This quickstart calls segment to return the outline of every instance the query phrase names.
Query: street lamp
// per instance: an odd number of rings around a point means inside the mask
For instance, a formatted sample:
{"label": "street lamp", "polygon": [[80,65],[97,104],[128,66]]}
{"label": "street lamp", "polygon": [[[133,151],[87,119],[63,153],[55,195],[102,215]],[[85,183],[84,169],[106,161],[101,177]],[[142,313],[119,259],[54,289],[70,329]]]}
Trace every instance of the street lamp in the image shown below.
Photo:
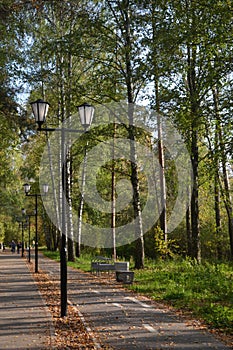
{"label": "street lamp", "polygon": [[36,101],[31,103],[32,110],[35,118],[36,119],[36,123],[39,125],[39,129],[41,127],[44,122],[45,122],[48,111],[49,105],[50,104],[46,102],[41,99],[39,99]]}
{"label": "street lamp", "polygon": [[25,221],[22,219],[24,219],[26,211],[24,210],[26,209],[22,209],[21,212],[22,212],[22,216],[21,218],[17,217],[16,216],[16,220],[19,224],[19,229],[21,224],[21,233],[22,237],[21,242],[22,246],[21,247],[21,255],[23,258],[24,254],[24,231],[25,225],[24,227]]}
{"label": "street lamp", "polygon": [[[21,255],[23,258],[24,254],[24,226],[23,226],[24,224],[22,219],[22,246]],[[22,216],[25,217],[26,213],[26,211],[23,207],[21,211],[22,211]]]}
{"label": "street lamp", "polygon": [[26,215],[26,210],[24,209],[22,209],[22,212],[23,216],[27,216],[26,217],[26,223],[28,219],[28,245],[29,243],[28,250],[28,261],[30,264],[31,260],[31,239],[30,224],[30,219],[31,217],[36,215],[36,209],[34,214],[28,214]]}
{"label": "street lamp", "polygon": [[[66,191],[66,167],[61,164],[62,172],[62,214],[61,233],[60,256],[60,277],[61,299],[61,317],[67,316],[67,268],[66,245],[66,197],[65,199]],[[31,103],[32,111],[34,115],[39,131],[56,131],[61,132],[61,162],[63,162],[65,158],[65,132],[72,132],[79,133],[84,132],[81,130],[64,128],[63,123],[61,128],[42,128],[42,125],[45,123],[47,114],[48,113],[49,103],[39,99]],[[78,111],[80,116],[81,123],[85,131],[89,128],[92,122],[94,114],[94,107],[86,102],[81,105],[77,106]]]}
{"label": "street lamp", "polygon": [[37,211],[38,205],[38,197],[40,197],[47,194],[48,190],[48,185],[46,184],[43,185],[43,190],[44,194],[29,194],[31,187],[28,183],[26,183],[23,185],[26,196],[31,196],[35,197],[35,224],[36,228],[35,237],[35,273],[38,273],[38,215]]}
{"label": "street lamp", "polygon": [[[42,100],[43,99],[39,99],[35,101],[30,103],[31,105],[33,114],[35,118],[35,120],[38,125],[38,130],[41,131],[62,131],[77,132],[81,132],[80,130],[72,129],[66,129],[62,127],[61,129],[57,128],[42,128],[42,125],[46,122],[46,118],[48,111],[49,107],[49,103]],[[94,107],[91,105],[87,103],[83,103],[77,107],[80,117],[81,123],[85,130],[92,124],[92,122],[94,114]]]}
{"label": "street lamp", "polygon": [[22,233],[21,231],[22,238],[22,244],[21,255],[23,258],[24,254],[24,223],[22,220],[21,225]]}

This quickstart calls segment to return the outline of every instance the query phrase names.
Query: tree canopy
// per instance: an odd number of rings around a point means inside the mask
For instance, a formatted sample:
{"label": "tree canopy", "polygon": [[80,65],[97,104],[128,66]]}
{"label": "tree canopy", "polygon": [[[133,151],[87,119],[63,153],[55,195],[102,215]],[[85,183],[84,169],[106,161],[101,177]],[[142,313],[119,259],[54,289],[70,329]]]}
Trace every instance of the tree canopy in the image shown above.
{"label": "tree canopy", "polygon": [[[37,134],[29,103],[41,97],[50,103],[47,125],[54,127],[77,112],[76,106],[86,101],[95,105],[128,102],[128,124],[112,118],[107,128],[106,121],[111,113],[107,112],[105,116],[97,112],[95,129],[90,132],[90,139],[82,138],[71,148],[67,165],[69,206],[79,214],[82,197],[80,182],[80,170],[86,147],[87,153],[100,142],[124,138],[131,139],[130,161],[114,159],[99,170],[97,182],[101,196],[111,203],[117,200],[116,184],[124,178],[131,182],[133,195],[128,207],[118,212],[101,213],[84,201],[82,208],[82,221],[100,226],[109,225],[113,233],[115,229],[133,218],[137,218],[139,228],[136,233],[135,241],[117,249],[118,253],[127,256],[133,255],[136,262],[136,267],[143,267],[143,254],[152,258],[175,254],[188,255],[199,261],[203,258],[233,258],[232,147],[233,142],[232,93],[232,1],[199,0],[173,1],[153,0],[147,1],[102,1],[4,0],[0,6],[0,27],[1,33],[0,60],[1,64],[0,87],[0,141],[1,165],[0,170],[1,228],[5,222],[5,230],[1,229],[1,241],[12,239],[6,226],[12,227],[20,206],[24,206],[22,184],[27,180],[33,178],[38,189],[42,153],[48,145],[48,135]],[[171,136],[164,126],[165,116],[182,137],[189,154],[192,167],[190,174],[189,199],[183,221],[170,232],[166,232],[164,221],[169,222],[179,191],[178,175],[175,162],[167,145]],[[148,232],[143,232],[143,221],[141,217],[148,194],[148,184],[138,160],[137,143],[143,144],[156,155],[162,168],[160,181],[155,175],[153,185],[158,194],[158,207],[162,206],[163,220],[156,220]],[[56,229],[48,217],[42,217],[46,225],[46,242],[57,242],[53,235]],[[136,128],[137,118],[143,120],[142,128]],[[50,162],[48,176],[52,177],[52,167],[56,166]],[[106,122],[104,126],[97,122],[98,117]],[[150,165],[156,173],[156,164],[151,161]],[[69,224],[72,229],[72,216],[70,211]],[[144,111],[137,114],[141,106]],[[12,234],[17,235],[17,228]]]}

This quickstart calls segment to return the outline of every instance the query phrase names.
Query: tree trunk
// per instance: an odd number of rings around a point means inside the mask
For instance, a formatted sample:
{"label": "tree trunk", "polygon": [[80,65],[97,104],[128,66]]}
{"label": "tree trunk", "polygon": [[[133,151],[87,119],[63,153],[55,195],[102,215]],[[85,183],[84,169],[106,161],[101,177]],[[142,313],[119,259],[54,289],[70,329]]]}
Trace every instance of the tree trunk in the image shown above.
{"label": "tree trunk", "polygon": [[[82,226],[83,208],[84,204],[85,188],[86,174],[87,156],[87,148],[85,147],[84,160],[82,172],[81,194],[78,217],[78,230],[76,248],[76,256],[79,257],[81,256],[81,244],[82,230]],[[87,144],[86,146],[88,146],[88,142]]]}
{"label": "tree trunk", "polygon": [[229,179],[226,166],[226,165],[223,160],[222,164],[223,168],[224,190],[225,188],[225,201],[224,201],[228,219],[228,230],[230,242],[230,248],[231,260],[233,260],[233,209],[232,200],[230,194],[230,190]]}
{"label": "tree trunk", "polygon": [[214,200],[215,217],[216,239],[217,260],[222,258],[221,239],[222,232],[220,204],[220,188],[219,183],[220,185],[219,168],[219,126],[220,120],[219,109],[218,92],[217,88],[213,88],[212,90],[213,94],[213,98],[215,110],[216,119],[215,126],[215,130],[214,151],[214,168],[215,166],[214,173],[214,196],[215,202]]}
{"label": "tree trunk", "polygon": [[[73,220],[72,209],[72,188],[73,184],[72,179],[73,179],[72,170],[72,156],[69,146],[71,142],[69,138],[67,141],[67,178],[67,200],[68,204],[67,227],[68,232],[67,233],[68,241],[67,239],[68,257],[68,261],[75,261],[75,255],[74,234]],[[70,118],[71,114],[70,109],[72,97],[72,88],[71,84],[72,80],[72,55],[70,47],[68,52],[67,67],[67,75],[68,87],[66,93],[66,116]],[[70,32],[72,32],[72,21],[70,27]]]}
{"label": "tree trunk", "polygon": [[70,152],[68,152],[67,159],[67,200],[68,204],[67,223],[67,251],[68,261],[74,262],[75,260],[74,239],[73,225],[72,206],[72,156]]}
{"label": "tree trunk", "polygon": [[116,248],[116,194],[115,190],[116,186],[115,165],[115,146],[116,128],[116,124],[114,121],[113,130],[113,138],[112,157],[112,192],[111,196],[112,204],[111,226],[112,230],[112,253],[114,261],[116,261],[117,257]]}
{"label": "tree trunk", "polygon": [[160,227],[162,230],[164,234],[164,239],[166,243],[167,239],[167,220],[166,199],[166,191],[165,170],[164,151],[163,142],[163,138],[162,123],[160,115],[159,99],[159,95],[158,80],[155,81],[156,95],[156,109],[157,115],[158,137],[158,143],[159,161],[160,167],[159,171],[160,177],[160,191],[161,211],[162,209],[160,216]]}
{"label": "tree trunk", "polygon": [[[187,206],[186,217],[186,229],[187,245],[187,254],[190,258],[192,255],[192,236],[190,220],[190,205]],[[189,187],[187,190],[189,194]]]}
{"label": "tree trunk", "polygon": [[158,64],[159,64],[159,59],[158,48],[156,44],[157,42],[157,25],[158,25],[157,21],[156,4],[152,2],[152,16],[151,16],[153,36],[152,40],[154,44],[153,47],[153,62],[152,60],[154,75],[154,79],[155,101],[155,108],[157,116],[158,140],[158,146],[159,162],[160,166],[159,168],[160,190],[160,205],[159,207],[161,211],[160,218],[160,227],[164,234],[164,239],[166,243],[167,239],[167,214],[166,191],[165,168],[164,152],[163,141],[163,133],[162,122],[160,114],[160,107],[159,84],[159,78],[160,76]]}
{"label": "tree trunk", "polygon": [[199,158],[198,143],[198,133],[197,129],[193,129],[192,132],[192,139],[191,156],[193,172],[193,190],[191,198],[191,217],[192,239],[192,243],[191,256],[199,262],[201,262],[201,253],[200,238],[199,215],[199,199],[198,176],[198,162]]}
{"label": "tree trunk", "polygon": [[[133,190],[133,205],[134,209],[135,229],[135,257],[134,255],[135,263],[135,268],[140,269],[144,267],[144,241],[142,224],[141,207],[140,199],[139,182],[138,176],[137,157],[136,153],[135,142],[131,142],[131,179]],[[135,141],[134,127],[130,126],[129,129],[129,138],[133,141]]]}
{"label": "tree trunk", "polygon": [[222,130],[220,120],[219,123],[219,136],[220,146],[221,160],[223,177],[224,191],[223,196],[224,194],[224,202],[227,214],[228,220],[228,229],[230,244],[230,248],[231,260],[233,260],[233,205],[231,196],[230,191],[230,186],[227,168],[227,158],[222,134]]}
{"label": "tree trunk", "polygon": [[201,247],[200,242],[199,207],[199,186],[198,179],[199,181],[198,169],[199,161],[198,136],[199,113],[198,96],[196,88],[196,73],[195,69],[196,61],[196,48],[194,44],[190,44],[187,48],[187,60],[188,66],[187,79],[189,88],[190,100],[191,134],[191,158],[193,173],[193,190],[191,198],[191,218],[192,240],[192,247],[191,256],[199,262],[201,262]]}
{"label": "tree trunk", "polygon": [[135,253],[134,257],[135,263],[135,268],[138,269],[144,268],[144,241],[142,223],[140,196],[139,186],[138,169],[137,161],[136,142],[135,130],[134,123],[134,99],[132,77],[133,77],[132,70],[131,59],[132,47],[130,31],[129,1],[125,1],[125,7],[124,11],[125,15],[125,52],[126,74],[126,81],[128,101],[128,116],[129,124],[128,131],[129,139],[132,141],[130,145],[131,167],[131,179],[133,190],[133,202],[135,225]]}
{"label": "tree trunk", "polygon": [[215,203],[214,207],[215,211],[215,218],[216,238],[216,245],[217,255],[217,259],[221,260],[222,256],[221,240],[222,230],[221,220],[220,203],[220,196],[219,181],[220,181],[218,172],[218,168],[215,169],[214,184],[214,193]]}
{"label": "tree trunk", "polygon": [[[230,249],[231,259],[233,259],[233,205],[231,196],[230,191],[230,186],[227,168],[227,159],[222,129],[221,118],[219,111],[219,96],[218,89],[214,87],[213,92],[214,104],[215,108],[216,120],[216,132],[215,137],[218,138],[220,154],[220,159],[221,159],[223,179],[224,189],[223,193],[224,201],[228,219],[228,229],[230,244]],[[221,228],[221,224],[219,214],[215,214],[217,215],[216,220],[216,226]],[[219,203],[219,197],[214,199]],[[218,195],[216,188],[216,196]],[[216,166],[216,172],[217,170],[217,164]]]}

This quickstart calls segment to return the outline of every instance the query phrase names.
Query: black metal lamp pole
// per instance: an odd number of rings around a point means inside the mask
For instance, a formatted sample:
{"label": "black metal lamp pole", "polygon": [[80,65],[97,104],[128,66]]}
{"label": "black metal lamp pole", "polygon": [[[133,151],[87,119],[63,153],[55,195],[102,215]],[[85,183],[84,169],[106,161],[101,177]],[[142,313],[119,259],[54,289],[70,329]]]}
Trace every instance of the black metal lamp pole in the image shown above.
{"label": "black metal lamp pole", "polygon": [[[35,273],[38,273],[38,196],[42,197],[42,194],[29,194],[30,189],[30,185],[26,183],[26,184],[23,185],[26,196],[30,196],[35,197],[35,225],[36,229],[35,234]],[[43,186],[44,190],[44,194],[45,196],[48,190],[48,186],[46,184],[44,185]]]}
{"label": "black metal lamp pole", "polygon": [[66,237],[66,207],[65,203],[66,189],[66,175],[65,152],[65,132],[63,127],[62,126],[61,135],[61,160],[63,165],[62,168],[62,232],[61,236],[60,257],[60,261],[61,291],[61,317],[63,317],[67,315],[67,270]]}
{"label": "black metal lamp pole", "polygon": [[35,273],[38,273],[38,194],[35,194],[35,229],[36,227],[35,234]]}
{"label": "black metal lamp pole", "polygon": [[36,215],[36,211],[35,209],[35,214],[28,214],[26,215],[26,211],[23,207],[22,211],[23,217],[25,214],[26,216],[26,223],[28,219],[28,241],[29,245],[28,250],[28,260],[30,264],[31,261],[31,233],[30,228],[31,230],[31,224],[30,219],[31,217]]}
{"label": "black metal lamp pole", "polygon": [[24,230],[23,221],[21,222],[22,228],[22,244],[21,255],[23,258],[24,254]]}
{"label": "black metal lamp pole", "polygon": [[[62,176],[62,218],[60,256],[60,279],[61,301],[61,317],[65,317],[67,314],[67,268],[66,245],[66,206],[65,202],[66,198],[66,166],[65,161],[66,157],[65,152],[65,132],[73,132],[80,133],[84,131],[82,130],[67,129],[62,126],[61,129],[57,128],[42,128],[43,123],[45,122],[49,107],[49,103],[39,99],[36,101],[31,103],[32,111],[34,115],[39,131],[56,131],[61,132],[61,154]],[[94,113],[94,107],[88,104],[89,103],[85,103],[77,107],[79,112],[82,125],[85,130],[91,125]]]}
{"label": "black metal lamp pole", "polygon": [[28,236],[29,242],[28,256],[28,260],[30,264],[31,258],[30,243],[30,217],[32,216],[28,215],[28,221],[29,227],[28,232],[29,238]]}
{"label": "black metal lamp pole", "polygon": [[[23,219],[22,222],[22,248],[21,255],[23,258],[24,254],[24,234]],[[26,211],[23,207],[21,211],[22,211],[22,216],[25,217],[26,213]]]}

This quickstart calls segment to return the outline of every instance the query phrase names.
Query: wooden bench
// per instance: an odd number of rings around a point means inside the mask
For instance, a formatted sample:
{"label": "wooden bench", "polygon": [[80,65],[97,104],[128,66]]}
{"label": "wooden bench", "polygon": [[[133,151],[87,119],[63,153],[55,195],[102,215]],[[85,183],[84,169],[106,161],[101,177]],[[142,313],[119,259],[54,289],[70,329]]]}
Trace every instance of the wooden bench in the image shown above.
{"label": "wooden bench", "polygon": [[91,263],[91,272],[94,273],[94,271],[97,275],[101,272],[106,272],[115,271],[115,266],[111,258],[101,257],[103,256],[98,256],[94,258]]}
{"label": "wooden bench", "polygon": [[116,275],[116,279],[118,282],[122,282],[127,284],[131,284],[133,282],[134,276],[134,272],[130,271],[129,270],[129,262],[116,262],[114,263],[112,259],[101,256],[96,256],[91,262],[91,271],[92,273],[96,273],[98,275],[102,272],[106,272],[115,271]]}

